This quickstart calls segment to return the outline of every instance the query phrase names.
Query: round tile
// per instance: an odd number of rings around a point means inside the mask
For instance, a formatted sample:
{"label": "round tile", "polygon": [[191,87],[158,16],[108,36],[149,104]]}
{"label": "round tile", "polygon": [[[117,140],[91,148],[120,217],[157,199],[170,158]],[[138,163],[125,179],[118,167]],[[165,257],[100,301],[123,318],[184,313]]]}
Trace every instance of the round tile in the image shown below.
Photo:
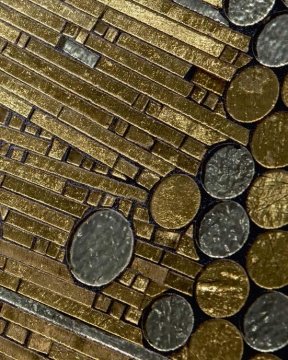
{"label": "round tile", "polygon": [[227,202],[222,202],[216,205],[209,211],[205,215],[201,223],[199,231],[199,248],[207,255],[214,258],[221,258],[230,256],[240,250],[248,239],[250,226],[248,217],[243,207],[238,203],[231,201],[225,201]]}
{"label": "round tile", "polygon": [[288,20],[288,12],[277,16],[270,21],[266,25],[262,31],[259,35],[256,44],[256,48],[257,58],[260,63],[269,67],[279,67],[284,66],[288,64],[288,25],[287,27]]}
{"label": "round tile", "polygon": [[253,183],[249,191],[246,203],[247,205],[247,211],[252,221],[260,227],[267,229],[276,229],[288,224],[288,205],[287,201],[288,193],[288,172],[283,170],[277,170],[267,172],[258,177]]}
{"label": "round tile", "polygon": [[270,292],[272,293],[267,293],[259,297],[250,307],[244,317],[244,327],[245,341],[254,349],[259,351],[268,352],[276,351],[284,347],[288,344],[288,297],[278,292]]}
{"label": "round tile", "polygon": [[231,316],[240,311],[247,299],[250,287],[248,278],[246,273],[242,267],[234,261],[226,260],[216,260],[204,268],[197,281],[196,286],[196,299],[203,312],[212,317],[219,318],[223,318]]}
{"label": "round tile", "polygon": [[255,172],[254,161],[249,151],[245,148],[241,146],[230,145],[226,145],[215,152],[207,162],[204,171],[204,177],[203,181],[205,190],[213,197],[219,199],[231,199],[243,193],[249,186],[253,178]]}
{"label": "round tile", "polygon": [[156,300],[151,307],[144,322],[143,328],[146,339],[152,347],[159,351],[164,352],[175,350],[179,348],[185,344],[192,332],[194,321],[193,311],[189,303],[181,296],[174,294],[168,294]]}
{"label": "round tile", "polygon": [[267,118],[262,122],[258,124],[252,138],[251,147],[252,153],[256,161],[264,167],[269,168],[280,168],[284,167],[288,165],[288,112],[280,112],[272,115]]}
{"label": "round tile", "polygon": [[279,97],[279,82],[274,72],[270,69],[258,65],[246,68],[239,73],[232,81],[228,89],[226,99],[226,108],[229,114],[237,121],[245,123],[252,123],[260,120],[272,111]]}
{"label": "round tile", "polygon": [[247,270],[249,275],[254,282],[261,287],[269,289],[276,289],[288,285],[288,232],[284,231],[271,231],[262,234],[257,237],[250,249],[247,256]]}
{"label": "round tile", "polygon": [[229,0],[228,3],[227,15],[230,21],[234,24],[241,26],[250,26],[256,24],[264,19],[269,13],[272,9],[275,3],[275,0]]}
{"label": "round tile", "polygon": [[193,220],[200,206],[201,196],[198,186],[194,180],[188,176],[184,175],[180,175],[176,174],[163,179],[157,187],[152,197],[151,204],[151,213],[153,218],[157,224],[164,228],[173,229],[179,229],[186,225]]}
{"label": "round tile", "polygon": [[75,278],[84,284],[91,286],[100,287],[109,283],[115,279],[128,265],[132,256],[134,244],[134,239],[132,230],[128,221],[119,213],[110,209],[96,211],[80,224],[74,233],[69,251],[69,261],[70,269]]}
{"label": "round tile", "polygon": [[227,320],[219,319],[214,319],[203,322],[192,335],[190,340],[188,349],[189,353],[187,359],[192,360],[241,360],[243,352],[243,340],[241,334],[237,328]]}

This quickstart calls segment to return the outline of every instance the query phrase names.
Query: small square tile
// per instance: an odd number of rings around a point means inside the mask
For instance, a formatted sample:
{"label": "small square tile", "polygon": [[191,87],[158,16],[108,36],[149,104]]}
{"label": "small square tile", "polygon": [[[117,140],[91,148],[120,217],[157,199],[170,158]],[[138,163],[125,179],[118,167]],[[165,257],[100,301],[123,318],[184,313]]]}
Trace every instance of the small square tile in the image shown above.
{"label": "small square tile", "polygon": [[27,44],[30,38],[27,34],[23,33],[22,32],[18,40],[17,45],[22,48],[24,48]]}
{"label": "small square tile", "polygon": [[68,197],[76,200],[80,202],[83,202],[87,196],[88,190],[84,189],[84,188],[73,185],[68,184],[65,188],[64,195]]}
{"label": "small square tile", "polygon": [[99,20],[96,25],[94,31],[96,33],[102,36],[104,35],[108,28],[108,25],[101,20]]}
{"label": "small square tile", "polygon": [[84,44],[86,41],[89,34],[89,32],[87,30],[81,29],[79,33],[76,37],[76,41],[82,44]]}
{"label": "small square tile", "polygon": [[95,304],[94,306],[95,308],[104,312],[108,312],[107,311],[111,303],[111,299],[106,296],[102,294],[97,294]]}
{"label": "small square tile", "polygon": [[123,314],[125,309],[125,305],[117,301],[114,301],[110,309],[109,314],[115,318],[120,319]]}
{"label": "small square tile", "polygon": [[6,336],[14,340],[19,343],[24,344],[25,341],[28,334],[28,331],[20,326],[12,323],[10,323],[6,332]]}
{"label": "small square tile", "polygon": [[76,37],[80,29],[77,25],[67,22],[64,28],[63,33],[65,35],[72,37]]}
{"label": "small square tile", "polygon": [[118,30],[112,27],[109,27],[105,34],[104,38],[109,41],[112,42],[113,42],[117,39],[119,32]]}
{"label": "small square tile", "polygon": [[51,346],[51,340],[48,339],[38,334],[34,333],[32,333],[29,339],[28,346],[31,349],[44,354],[48,354]]}

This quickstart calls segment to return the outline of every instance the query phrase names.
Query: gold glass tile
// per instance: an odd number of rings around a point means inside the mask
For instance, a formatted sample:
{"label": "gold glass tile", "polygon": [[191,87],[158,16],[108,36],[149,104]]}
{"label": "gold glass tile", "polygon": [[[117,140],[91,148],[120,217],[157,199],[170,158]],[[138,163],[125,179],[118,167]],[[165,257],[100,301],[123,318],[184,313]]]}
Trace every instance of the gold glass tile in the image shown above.
{"label": "gold glass tile", "polygon": [[[203,230],[201,223],[211,204],[227,200],[210,197],[206,183],[209,171],[215,171],[222,190],[234,185],[231,167],[237,167],[238,181],[245,177],[245,158],[236,165],[231,157],[222,159],[219,168],[209,166],[215,150],[227,144],[235,149],[247,147],[255,164],[255,176],[243,196],[229,199],[245,207],[252,230],[269,230],[253,240],[252,232],[241,253],[233,255],[233,263],[246,266],[245,285],[248,294],[248,279],[252,280],[248,304],[264,290],[281,293],[287,281],[284,264],[286,228],[285,213],[287,139],[282,130],[287,114],[284,69],[272,69],[277,87],[261,86],[254,89],[258,79],[246,77],[241,84],[256,112],[267,103],[267,94],[275,99],[267,119],[259,118],[252,127],[234,119],[227,96],[239,74],[253,68],[257,54],[252,51],[261,23],[247,30],[225,21],[228,3],[216,0],[192,0],[208,13],[202,15],[196,7],[190,11],[188,1],[156,0],[2,0],[0,6],[0,360],[108,360],[200,360],[247,359],[243,353],[265,359],[263,354],[255,355],[243,326],[243,335],[227,320],[203,321],[196,306],[215,317],[218,309],[240,301],[241,285],[229,269],[230,260],[215,260],[202,252],[202,231],[225,244],[225,223]],[[76,230],[89,225],[89,216],[100,209],[105,213],[119,212],[131,232],[131,256],[118,275],[101,287],[88,286],[84,278],[76,276],[71,240]],[[182,298],[194,311],[194,323],[180,333],[173,314],[182,314],[180,308],[162,309],[154,325],[159,342],[177,342],[182,335],[187,338],[165,353],[149,339],[147,325],[157,310],[155,301],[165,301],[171,297]],[[103,238],[94,238],[91,232],[84,242],[93,241],[88,253],[98,241],[101,249],[96,257],[86,257],[85,247],[77,254],[84,270],[104,262],[116,266],[121,259],[121,251],[106,244],[107,232],[103,231]],[[226,282],[205,282],[204,276],[210,268],[222,262],[221,275]],[[260,131],[275,118],[281,118],[276,137]],[[180,187],[182,178],[195,185],[198,197]],[[266,351],[282,359],[286,349],[256,348],[259,353]],[[245,307],[231,320],[240,328],[247,313]],[[272,248],[265,252],[259,239],[268,233]],[[237,348],[231,348],[226,338],[230,330],[237,341]],[[224,301],[224,306],[209,300],[209,294]],[[235,100],[243,112],[247,105],[242,98]],[[209,11],[219,16],[223,23],[213,20]],[[281,6],[280,1],[272,11],[276,17]],[[204,334],[210,325],[215,328],[208,337]],[[224,333],[214,331],[218,325],[226,328]],[[163,209],[164,218],[160,221],[157,209]],[[276,236],[280,230],[283,242],[277,242]],[[73,51],[67,51],[67,44],[74,45]],[[232,215],[228,214],[222,221],[229,221]],[[276,284],[273,280],[280,276],[282,280]],[[83,234],[78,230],[77,235],[83,240]],[[108,232],[115,230],[113,222]],[[181,324],[189,320],[186,315]],[[272,335],[284,333],[276,330]],[[277,269],[284,269],[279,276]]]}

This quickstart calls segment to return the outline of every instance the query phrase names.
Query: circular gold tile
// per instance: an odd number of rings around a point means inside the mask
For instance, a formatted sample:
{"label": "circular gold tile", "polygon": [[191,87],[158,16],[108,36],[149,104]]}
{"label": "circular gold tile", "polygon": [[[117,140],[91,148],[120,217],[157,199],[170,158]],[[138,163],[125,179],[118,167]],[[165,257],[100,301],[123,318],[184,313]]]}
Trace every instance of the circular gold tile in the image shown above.
{"label": "circular gold tile", "polygon": [[251,360],[281,360],[280,358],[274,355],[270,354],[259,354],[250,359]]}
{"label": "circular gold tile", "polygon": [[229,321],[221,319],[214,319],[203,322],[192,335],[188,347],[189,355],[188,360],[239,360],[242,358],[243,350],[243,339],[238,329],[232,324]]}
{"label": "circular gold tile", "polygon": [[247,267],[248,273],[254,282],[261,287],[269,289],[276,289],[288,285],[288,232],[282,231],[271,231],[259,235],[248,252],[247,261]]}
{"label": "circular gold tile", "polygon": [[258,163],[267,168],[280,168],[284,167],[288,165],[288,112],[281,112],[273,114],[266,119],[258,125],[253,135],[251,146],[253,156]]}
{"label": "circular gold tile", "polygon": [[288,172],[283,170],[277,170],[267,172],[257,178],[252,185],[249,191],[247,199],[247,210],[250,217],[254,223],[263,228],[268,229],[276,229],[288,224],[288,204],[287,200],[288,194]]}
{"label": "circular gold tile", "polygon": [[229,114],[236,120],[240,122],[251,123],[260,120],[270,112],[274,108],[279,96],[279,83],[277,78],[273,71],[263,66],[253,66],[245,69],[237,75],[231,83],[227,93],[226,102],[226,107]]}
{"label": "circular gold tile", "polygon": [[151,204],[151,213],[154,220],[162,227],[170,229],[178,229],[188,224],[195,217],[200,205],[201,197],[199,189],[195,181],[191,178],[189,176],[176,174],[168,177],[161,181],[157,187],[152,197]]}
{"label": "circular gold tile", "polygon": [[209,264],[200,275],[197,281],[196,288],[196,297],[199,307],[208,315],[215,318],[228,317],[237,313],[244,305],[248,296],[250,285],[249,287],[249,282],[246,272],[240,265],[233,261],[229,260],[218,260]]}
{"label": "circular gold tile", "polygon": [[288,74],[287,74],[284,80],[283,86],[282,89],[282,97],[283,101],[288,108]]}

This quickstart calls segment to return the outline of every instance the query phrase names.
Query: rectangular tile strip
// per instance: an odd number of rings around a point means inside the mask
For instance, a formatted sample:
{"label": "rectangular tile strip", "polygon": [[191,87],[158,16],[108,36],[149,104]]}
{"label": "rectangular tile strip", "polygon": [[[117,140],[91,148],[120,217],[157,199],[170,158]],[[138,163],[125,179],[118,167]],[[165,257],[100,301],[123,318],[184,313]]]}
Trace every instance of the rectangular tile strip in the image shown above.
{"label": "rectangular tile strip", "polygon": [[168,358],[159,354],[153,353],[152,351],[128,342],[120,338],[115,337],[90,326],[84,324],[78,320],[74,320],[46,306],[6,289],[0,287],[0,300],[17,307],[29,313],[40,317],[56,325],[59,325],[65,329],[70,330],[72,329],[75,333],[113,349],[113,350],[117,350],[123,354],[130,356],[134,359],[141,360],[168,360]]}

